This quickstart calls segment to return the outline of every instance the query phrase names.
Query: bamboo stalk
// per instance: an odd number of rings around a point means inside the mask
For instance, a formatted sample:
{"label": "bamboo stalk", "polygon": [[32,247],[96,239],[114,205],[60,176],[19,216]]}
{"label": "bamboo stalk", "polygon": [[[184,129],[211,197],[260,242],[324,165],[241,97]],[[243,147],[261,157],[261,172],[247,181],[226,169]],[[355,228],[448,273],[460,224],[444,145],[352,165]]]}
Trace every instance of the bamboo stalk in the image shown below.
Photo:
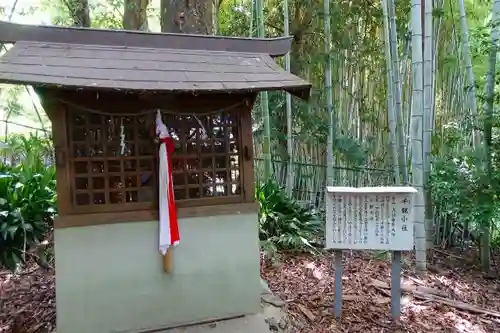
{"label": "bamboo stalk", "polygon": [[326,92],[326,110],[327,108],[329,122],[328,123],[327,156],[327,185],[334,185],[333,162],[334,164],[333,155],[333,148],[335,132],[335,119],[333,107],[332,74],[331,38],[330,27],[331,27],[330,2],[329,0],[324,0],[324,10],[325,14],[324,21],[325,38],[324,42],[324,46],[327,57],[327,62],[326,66],[324,87]]}
{"label": "bamboo stalk", "polygon": [[387,108],[389,127],[389,139],[392,155],[392,166],[394,170],[395,183],[400,185],[400,174],[396,134],[396,120],[394,92],[393,65],[391,57],[391,51],[389,27],[389,19],[388,15],[387,2],[386,0],[382,0],[382,5],[384,20],[384,34],[385,48],[386,66],[387,88]]}
{"label": "bamboo stalk", "polygon": [[462,36],[462,40],[463,54],[465,62],[466,71],[467,75],[467,95],[468,99],[467,103],[470,109],[470,113],[472,117],[473,133],[473,148],[480,144],[480,133],[476,130],[477,124],[477,103],[476,96],[475,79],[474,74],[472,68],[472,63],[469,51],[469,37],[464,0],[459,0],[460,19],[460,28]]}
{"label": "bamboo stalk", "polygon": [[[293,180],[294,182],[293,163],[294,159],[293,152],[293,148],[292,107],[292,102],[290,93],[285,93],[286,97],[286,107],[287,129],[287,144],[288,162],[286,179],[287,189],[288,195],[291,196],[293,192]],[[289,35],[289,18],[288,1],[284,0],[283,5],[284,34],[287,38]],[[285,69],[290,73],[290,51],[285,56]]]}
{"label": "bamboo stalk", "polygon": [[411,128],[412,156],[412,184],[418,192],[414,196],[414,205],[415,251],[416,261],[416,270],[422,273],[426,271],[426,250],[424,217],[425,213],[423,181],[423,124],[424,116],[423,111],[424,105],[423,96],[423,67],[422,42],[421,0],[412,0],[411,18],[412,34],[412,79],[413,83],[412,90],[412,124]]}
{"label": "bamboo stalk", "polygon": [[[271,131],[270,127],[269,104],[269,99],[267,91],[260,92],[260,99],[262,116],[263,120],[264,130],[262,146],[262,150],[264,159],[264,175],[266,179],[270,179],[272,175],[271,150]],[[256,10],[257,26],[258,38],[264,38],[265,36],[264,15],[263,0],[256,0]]]}

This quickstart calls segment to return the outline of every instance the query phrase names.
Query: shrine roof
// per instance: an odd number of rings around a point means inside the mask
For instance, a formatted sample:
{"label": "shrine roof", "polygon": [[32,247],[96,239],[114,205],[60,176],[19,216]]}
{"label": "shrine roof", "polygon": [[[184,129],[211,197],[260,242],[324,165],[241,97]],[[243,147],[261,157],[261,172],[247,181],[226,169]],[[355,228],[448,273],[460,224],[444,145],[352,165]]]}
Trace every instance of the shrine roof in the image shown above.
{"label": "shrine roof", "polygon": [[292,37],[260,38],[231,37],[207,35],[149,32],[126,30],[101,29],[47,25],[30,25],[14,23],[0,20],[0,43],[15,43],[21,41],[56,43],[66,43],[133,47],[177,49],[240,52],[251,52],[267,54],[273,57],[285,55],[291,49]]}
{"label": "shrine roof", "polygon": [[301,98],[308,99],[311,86],[309,83],[285,71],[276,64],[269,54],[243,52],[184,49],[152,48],[123,46],[19,41],[0,59],[0,82],[46,86],[132,91],[176,92],[233,92],[273,90],[285,90]]}

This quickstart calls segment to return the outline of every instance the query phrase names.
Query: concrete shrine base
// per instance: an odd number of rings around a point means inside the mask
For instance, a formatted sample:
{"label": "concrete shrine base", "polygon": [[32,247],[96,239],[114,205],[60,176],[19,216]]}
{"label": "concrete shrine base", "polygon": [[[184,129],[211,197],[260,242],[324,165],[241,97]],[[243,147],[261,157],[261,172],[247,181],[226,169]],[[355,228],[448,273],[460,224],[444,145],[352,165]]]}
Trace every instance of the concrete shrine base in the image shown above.
{"label": "concrete shrine base", "polygon": [[180,245],[173,250],[173,271],[170,275],[164,272],[158,249],[158,221],[131,222],[92,226],[55,229],[55,239],[57,326],[57,333],[134,333],[165,329],[185,324],[199,323],[222,318],[232,318],[239,315],[259,313],[260,307],[259,294],[261,290],[257,212],[206,217],[181,218],[179,224],[182,240]]}
{"label": "concrete shrine base", "polygon": [[181,327],[158,332],[159,333],[266,333],[271,332],[286,333],[288,326],[285,309],[285,303],[273,294],[269,290],[265,281],[261,280],[262,289],[261,296],[261,311],[257,314],[200,325],[196,325],[185,327]]}
{"label": "concrete shrine base", "polygon": [[161,333],[265,333],[270,332],[269,327],[265,320],[265,318],[261,313],[256,315],[247,316],[202,325],[198,325],[161,331]]}

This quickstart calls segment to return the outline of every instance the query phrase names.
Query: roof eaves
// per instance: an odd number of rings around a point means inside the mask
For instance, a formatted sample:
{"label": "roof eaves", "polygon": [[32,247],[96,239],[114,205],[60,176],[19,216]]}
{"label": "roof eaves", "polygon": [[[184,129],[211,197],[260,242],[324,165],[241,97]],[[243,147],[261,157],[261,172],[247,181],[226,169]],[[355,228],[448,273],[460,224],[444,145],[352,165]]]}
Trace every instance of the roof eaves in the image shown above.
{"label": "roof eaves", "polygon": [[156,48],[193,49],[213,51],[252,52],[266,54],[275,57],[285,55],[291,49],[292,37],[262,38],[227,37],[221,36],[165,33],[155,33],[138,31],[84,28],[78,27],[66,27],[47,25],[25,25],[0,20],[0,43],[15,43],[19,41],[83,44],[104,45]]}

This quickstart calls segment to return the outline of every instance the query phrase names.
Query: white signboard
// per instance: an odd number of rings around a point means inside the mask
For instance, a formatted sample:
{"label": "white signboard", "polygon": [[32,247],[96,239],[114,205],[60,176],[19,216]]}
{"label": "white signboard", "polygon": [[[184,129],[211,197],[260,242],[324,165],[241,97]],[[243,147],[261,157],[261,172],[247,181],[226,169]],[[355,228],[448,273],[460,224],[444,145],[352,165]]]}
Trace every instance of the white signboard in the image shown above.
{"label": "white signboard", "polygon": [[383,250],[397,251],[413,249],[413,195],[418,191],[410,187],[366,187],[362,188],[340,187],[327,187],[326,194],[326,249]]}

